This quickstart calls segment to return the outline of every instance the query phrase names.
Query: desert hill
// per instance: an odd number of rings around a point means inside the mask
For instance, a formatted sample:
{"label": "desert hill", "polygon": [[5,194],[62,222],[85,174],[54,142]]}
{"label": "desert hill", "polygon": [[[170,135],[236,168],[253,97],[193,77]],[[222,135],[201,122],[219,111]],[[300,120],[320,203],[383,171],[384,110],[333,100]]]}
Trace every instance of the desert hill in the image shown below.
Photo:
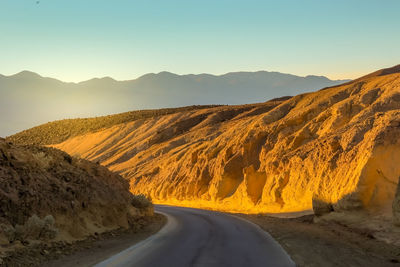
{"label": "desert hill", "polygon": [[[130,181],[132,193],[144,193],[152,197],[155,202],[252,213],[263,212],[284,212],[306,210],[313,207],[318,214],[333,211],[362,210],[391,218],[399,216],[399,208],[394,203],[400,172],[400,74],[397,67],[386,69],[341,86],[330,87],[316,92],[303,94],[287,99],[280,99],[258,104],[239,106],[224,106],[192,110],[128,122],[71,138],[53,145],[73,155],[98,162],[117,172]],[[29,135],[29,130],[23,135]]]}
{"label": "desert hill", "polygon": [[11,76],[0,76],[0,114],[0,136],[7,136],[28,128],[51,121],[69,118],[79,118],[100,116],[141,109],[157,109],[165,107],[173,107],[193,105],[224,104],[239,104],[259,102],[283,95],[292,95],[329,86],[336,85],[345,81],[334,81],[321,76],[309,76],[303,77],[275,72],[246,72],[228,73],[220,76],[206,74],[194,75],[178,75],[167,72],[163,72],[156,74],[147,74],[133,80],[123,81],[117,81],[109,77],[93,79],[78,83],[67,83],[55,79],[43,77],[33,72],[25,71]]}
{"label": "desert hill", "polygon": [[0,139],[0,233],[1,257],[3,251],[10,251],[15,248],[19,248],[18,244],[33,244],[43,241],[72,241],[84,238],[88,236],[123,227],[127,228],[134,225],[141,218],[152,215],[152,204],[141,196],[133,196],[129,191],[129,183],[117,174],[110,172],[107,168],[83,159],[76,159],[63,152],[56,149],[36,146],[22,146],[13,144]]}

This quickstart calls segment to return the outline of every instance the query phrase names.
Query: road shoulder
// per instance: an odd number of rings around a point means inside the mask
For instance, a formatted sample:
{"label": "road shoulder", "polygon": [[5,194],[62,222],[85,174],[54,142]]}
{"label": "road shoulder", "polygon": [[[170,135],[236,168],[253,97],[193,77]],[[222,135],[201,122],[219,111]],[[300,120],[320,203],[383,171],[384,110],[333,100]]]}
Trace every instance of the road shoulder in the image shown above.
{"label": "road shoulder", "polygon": [[19,250],[14,253],[9,260],[13,262],[13,266],[42,266],[46,267],[91,266],[141,241],[158,232],[165,224],[167,220],[165,216],[155,212],[155,216],[144,219],[141,223],[139,229],[122,229],[108,232],[95,236],[91,236],[87,239],[69,244],[60,242],[56,244],[43,244]]}
{"label": "road shoulder", "polygon": [[313,215],[309,215],[296,218],[277,218],[264,215],[256,215],[234,214],[258,225],[272,236],[288,253],[298,266],[306,266],[310,267],[315,266],[388,266],[399,266],[400,256],[400,248],[375,239],[369,234],[358,229],[353,229],[333,222],[317,223],[313,223]]}

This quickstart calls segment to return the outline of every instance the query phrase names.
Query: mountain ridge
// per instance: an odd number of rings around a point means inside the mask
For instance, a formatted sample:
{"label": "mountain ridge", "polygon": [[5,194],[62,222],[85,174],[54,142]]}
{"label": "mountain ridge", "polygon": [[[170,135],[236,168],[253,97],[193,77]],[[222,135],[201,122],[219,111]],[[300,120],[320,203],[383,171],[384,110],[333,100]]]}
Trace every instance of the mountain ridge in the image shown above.
{"label": "mountain ridge", "polygon": [[351,79],[330,79],[326,76],[322,75],[308,75],[302,76],[283,72],[273,71],[260,70],[256,71],[234,71],[221,74],[202,73],[194,74],[196,73],[179,74],[167,71],[154,72],[146,73],[135,78],[129,79],[116,79],[110,76],[96,77],[91,78],[77,82],[65,81],[61,79],[55,78],[49,76],[45,76],[33,71],[27,70],[23,70],[14,74],[6,75],[0,73],[0,77],[5,78],[9,78],[21,76],[24,77],[28,77],[47,78],[59,81],[60,82],[68,84],[78,84],[91,81],[91,80],[95,80],[108,79],[119,82],[127,82],[134,81],[147,76],[156,75],[163,75],[165,74],[173,76],[184,77],[186,76],[191,77],[195,76],[196,77],[207,76],[216,77],[220,77],[238,74],[254,74],[259,73],[280,74],[289,75],[301,78],[313,77],[324,78],[331,81],[340,81],[338,82],[347,81],[351,81]]}
{"label": "mountain ridge", "polygon": [[286,95],[293,95],[310,90],[316,90],[328,86],[340,84],[344,81],[334,81],[315,76],[304,77],[274,72],[244,72],[230,73],[218,76],[205,74],[195,75],[179,75],[168,72],[161,72],[157,74],[147,74],[133,80],[117,81],[110,77],[96,78],[77,83],[68,83],[55,79],[41,76],[32,72],[24,71],[11,76],[0,76],[0,113],[4,115],[0,116],[0,136],[8,136],[26,129],[51,121],[65,119],[93,117],[126,112],[134,110],[169,108],[197,105],[213,105],[228,104],[235,105],[260,102]]}

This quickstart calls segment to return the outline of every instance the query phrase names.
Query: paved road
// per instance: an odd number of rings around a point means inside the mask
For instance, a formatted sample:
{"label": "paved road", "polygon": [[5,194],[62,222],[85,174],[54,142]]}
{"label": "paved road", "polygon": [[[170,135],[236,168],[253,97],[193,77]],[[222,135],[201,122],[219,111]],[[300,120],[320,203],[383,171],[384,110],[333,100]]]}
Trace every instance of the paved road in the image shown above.
{"label": "paved road", "polygon": [[238,266],[248,267],[257,266],[269,266],[273,267],[284,266],[295,266],[287,254],[272,237],[257,226],[240,218],[217,212],[187,208],[167,206],[156,206],[156,211],[162,213],[168,217],[168,223],[158,233],[96,265],[98,267],[111,266],[160,267],[175,267],[198,266],[211,267],[216,266],[220,267],[227,266],[231,267]]}

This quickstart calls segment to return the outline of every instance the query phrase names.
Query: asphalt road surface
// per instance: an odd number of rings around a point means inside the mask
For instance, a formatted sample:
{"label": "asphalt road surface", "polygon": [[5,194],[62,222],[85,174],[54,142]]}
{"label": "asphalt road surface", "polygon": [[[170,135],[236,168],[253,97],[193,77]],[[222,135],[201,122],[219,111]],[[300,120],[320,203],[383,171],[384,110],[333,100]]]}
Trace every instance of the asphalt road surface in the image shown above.
{"label": "asphalt road surface", "polygon": [[167,216],[168,222],[158,233],[96,265],[98,267],[110,266],[159,267],[175,267],[198,266],[211,267],[216,266],[221,267],[225,266],[229,267],[238,266],[248,267],[257,266],[269,266],[273,267],[284,266],[296,266],[288,255],[272,237],[257,226],[243,219],[223,213],[205,210],[168,206],[157,205],[155,210]]}

